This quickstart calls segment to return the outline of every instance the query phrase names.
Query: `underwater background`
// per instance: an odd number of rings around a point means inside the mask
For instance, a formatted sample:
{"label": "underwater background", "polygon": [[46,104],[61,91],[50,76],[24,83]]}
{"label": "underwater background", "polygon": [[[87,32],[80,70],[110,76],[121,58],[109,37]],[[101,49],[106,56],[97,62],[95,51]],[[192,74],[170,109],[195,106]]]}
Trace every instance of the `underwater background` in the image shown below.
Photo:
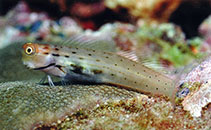
{"label": "underwater background", "polygon": [[[44,130],[89,129],[98,130],[129,129],[133,130],[140,129],[173,129],[177,130],[186,129],[195,129],[206,130],[211,129],[211,61],[210,57],[211,41],[211,0],[92,0],[0,0],[0,130],[28,130],[29,129]],[[124,52],[131,52],[138,62],[143,62],[143,64],[175,80],[176,88],[176,105],[174,108],[168,97],[147,95],[136,91],[117,86],[106,84],[76,84],[49,86],[47,82],[44,84],[38,84],[41,79],[46,75],[43,72],[29,69],[22,64],[22,46],[26,43],[33,42],[61,45],[64,40],[80,34],[86,35],[90,37],[94,36],[101,37],[107,35],[112,39],[115,44],[116,54]],[[60,81],[59,78],[53,77],[53,81]]]}

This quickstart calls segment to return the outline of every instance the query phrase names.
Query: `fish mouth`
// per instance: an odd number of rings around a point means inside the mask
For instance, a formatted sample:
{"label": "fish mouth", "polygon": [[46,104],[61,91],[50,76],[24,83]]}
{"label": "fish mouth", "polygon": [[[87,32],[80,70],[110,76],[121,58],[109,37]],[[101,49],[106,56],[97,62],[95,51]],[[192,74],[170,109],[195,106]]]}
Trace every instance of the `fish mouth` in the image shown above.
{"label": "fish mouth", "polygon": [[52,66],[53,66],[57,65],[54,63],[52,63],[46,66],[35,68],[33,69],[36,70],[42,70]]}

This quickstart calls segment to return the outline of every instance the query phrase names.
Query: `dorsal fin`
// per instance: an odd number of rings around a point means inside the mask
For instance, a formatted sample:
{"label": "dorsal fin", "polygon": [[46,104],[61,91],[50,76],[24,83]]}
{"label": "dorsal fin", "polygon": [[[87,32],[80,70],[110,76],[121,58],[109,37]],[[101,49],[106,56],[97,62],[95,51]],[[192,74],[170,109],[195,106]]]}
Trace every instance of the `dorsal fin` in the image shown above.
{"label": "dorsal fin", "polygon": [[61,43],[61,45],[75,47],[81,48],[92,49],[104,51],[111,52],[116,52],[116,48],[117,48],[115,43],[112,38],[112,37],[107,34],[94,34],[85,33],[81,34],[75,35],[66,40]]}
{"label": "dorsal fin", "polygon": [[137,56],[135,51],[120,51],[118,52],[117,53],[117,54],[124,57],[136,62],[138,62],[142,64],[147,67],[156,71],[163,72],[161,73],[170,74],[166,72],[168,71],[165,71],[165,66],[162,66],[158,61],[154,60],[147,59],[141,58],[140,58]]}
{"label": "dorsal fin", "polygon": [[117,53],[117,54],[124,57],[136,62],[138,62],[138,57],[136,55],[135,51],[120,51],[118,52]]}

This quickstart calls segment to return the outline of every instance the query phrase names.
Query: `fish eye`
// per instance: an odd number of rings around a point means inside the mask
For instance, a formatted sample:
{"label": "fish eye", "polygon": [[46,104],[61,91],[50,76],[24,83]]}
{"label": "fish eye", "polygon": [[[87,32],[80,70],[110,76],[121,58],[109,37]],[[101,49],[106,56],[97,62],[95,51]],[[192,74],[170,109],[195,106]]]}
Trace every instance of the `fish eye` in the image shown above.
{"label": "fish eye", "polygon": [[26,54],[31,55],[33,52],[33,48],[29,46],[29,47],[26,48],[25,51]]}

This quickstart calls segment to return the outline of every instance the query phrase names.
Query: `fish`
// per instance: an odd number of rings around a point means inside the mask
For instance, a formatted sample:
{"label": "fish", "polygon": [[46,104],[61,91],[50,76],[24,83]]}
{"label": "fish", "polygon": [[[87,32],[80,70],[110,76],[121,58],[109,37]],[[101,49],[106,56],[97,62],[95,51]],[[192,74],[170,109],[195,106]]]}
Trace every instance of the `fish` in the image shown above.
{"label": "fish", "polygon": [[51,44],[31,43],[27,43],[23,45],[22,58],[23,64],[27,66],[28,68],[45,72],[48,76],[48,80],[50,85],[54,86],[50,76],[60,77],[62,80],[83,82],[100,83],[110,84],[116,86],[124,87],[125,88],[134,90],[145,94],[154,95],[163,95],[169,97],[173,104],[176,93],[175,90],[175,80],[171,78],[144,65],[143,63],[135,61],[124,56],[118,54],[114,52],[110,51],[95,49],[95,47],[82,47],[75,45],[55,45]]}

